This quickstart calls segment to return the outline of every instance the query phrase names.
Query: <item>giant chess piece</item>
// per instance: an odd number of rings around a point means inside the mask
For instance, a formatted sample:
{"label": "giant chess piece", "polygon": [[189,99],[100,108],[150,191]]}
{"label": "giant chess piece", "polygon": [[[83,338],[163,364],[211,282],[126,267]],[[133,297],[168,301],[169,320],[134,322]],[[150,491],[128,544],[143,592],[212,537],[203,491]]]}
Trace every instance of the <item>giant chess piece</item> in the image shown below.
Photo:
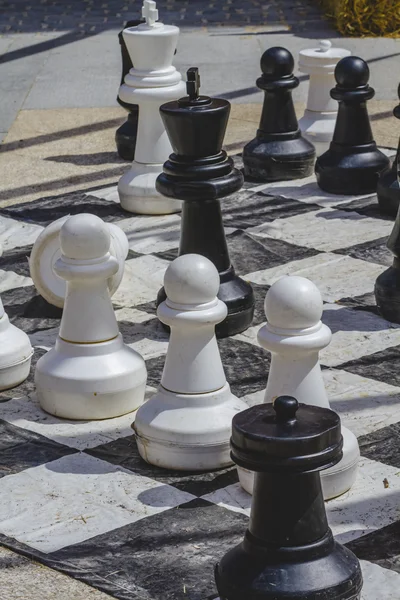
{"label": "giant chess piece", "polygon": [[333,138],[328,151],[321,155],[316,161],[315,170],[318,184],[324,191],[334,194],[353,195],[375,192],[380,174],[386,171],[389,166],[389,160],[377,147],[372,134],[366,103],[375,95],[375,90],[368,85],[370,71],[367,63],[359,57],[349,56],[340,60],[335,69],[336,86],[331,91],[331,97],[339,102],[339,108]]}
{"label": "giant chess piece", "polygon": [[304,137],[313,143],[318,157],[329,149],[335,126],[338,108],[337,102],[331,97],[330,92],[335,83],[334,78],[334,70],[339,60],[351,54],[349,50],[333,47],[329,40],[320,40],[318,48],[301,50],[299,54],[299,70],[310,75],[306,110],[303,116],[299,121],[299,125]]}
{"label": "giant chess piece", "polygon": [[394,256],[392,266],[378,276],[375,283],[375,298],[379,311],[383,317],[389,321],[400,324],[400,207],[399,207],[393,229],[388,239],[387,246]]}
{"label": "giant chess piece", "polygon": [[203,256],[188,254],[179,257],[172,262],[165,273],[164,284],[168,298],[158,306],[158,317],[171,328],[171,335],[160,386],[156,395],[141,406],[137,413],[134,425],[139,452],[145,461],[160,467],[180,470],[201,471],[225,467],[232,463],[229,450],[229,442],[232,417],[238,412],[245,409],[246,405],[232,394],[224,372],[214,331],[215,325],[226,317],[227,309],[224,303],[216,297],[219,287],[219,275],[213,264]]}
{"label": "giant chess piece", "polygon": [[249,525],[242,542],[227,553],[215,568],[215,578],[220,600],[360,600],[363,580],[359,561],[351,551],[334,540],[326,515],[321,486],[320,471],[337,465],[342,455],[342,440],[339,416],[330,409],[299,404],[294,397],[277,397],[274,404],[263,404],[247,409],[233,418],[231,445],[233,458],[237,465],[256,471],[255,482]]}
{"label": "giant chess piece", "polygon": [[89,214],[71,216],[62,226],[60,233],[61,256],[54,265],[57,275],[67,282],[64,309],[55,346],[37,362],[35,380],[38,398],[42,409],[58,417],[77,420],[90,420],[116,417],[134,410],[143,402],[147,375],[144,360],[137,352],[125,345],[119,332],[108,289],[107,280],[118,271],[118,262],[110,253],[110,229],[96,216]]}
{"label": "giant chess piece", "polygon": [[[391,169],[388,173],[382,175],[379,179],[377,187],[377,193],[378,201],[381,213],[387,214],[391,216],[396,217],[400,202],[400,140],[399,138],[398,150]],[[400,103],[393,111],[394,116],[398,119],[400,119]],[[398,96],[400,101],[400,83],[398,89]]]}
{"label": "giant chess piece", "polygon": [[[122,101],[117,94],[117,101],[122,107],[128,111],[128,116],[126,121],[116,130],[115,138],[118,155],[125,160],[133,161],[135,151],[137,135],[139,109],[136,104],[130,104]],[[120,86],[123,85],[125,77],[133,66],[123,36],[123,31],[120,31],[118,36],[121,49],[122,69],[122,74]],[[133,20],[126,23],[126,28],[135,27],[143,23],[143,20]]]}
{"label": "giant chess piece", "polygon": [[[173,152],[163,167],[163,173],[158,177],[156,185],[159,192],[168,197],[183,200],[181,234],[179,255],[193,253],[205,256],[212,261],[218,270],[220,277],[220,285],[218,296],[228,307],[228,317],[215,329],[219,338],[238,333],[248,328],[252,320],[254,309],[254,295],[250,284],[237,276],[230,261],[223,224],[219,199],[239,190],[243,184],[242,174],[234,168],[232,159],[221,149],[230,113],[230,105],[228,101],[199,95],[200,80],[197,68],[190,68],[188,72],[187,92],[188,96],[162,106],[160,112],[173,148]],[[165,300],[165,292],[163,288],[158,294],[157,304]]]}
{"label": "giant chess piece", "polygon": [[[33,351],[29,338],[26,333],[10,323],[8,316],[4,309],[2,302],[0,297],[0,391],[12,388],[23,382],[29,376],[32,355]],[[0,256],[3,250],[0,246]]]}
{"label": "giant chess piece", "polygon": [[[61,257],[60,238],[61,227],[70,216],[66,215],[55,221],[46,227],[37,238],[32,248],[29,260],[30,275],[39,294],[49,303],[60,308],[64,307],[64,302],[66,290],[66,281],[58,276],[54,270],[55,263]],[[111,237],[110,252],[118,261],[118,271],[112,275],[108,281],[108,286],[111,297],[116,292],[122,280],[124,269],[125,261],[129,251],[129,244],[126,234],[116,225],[112,223],[107,223]]]}
{"label": "giant chess piece", "polygon": [[299,86],[299,80],[293,75],[294,63],[292,54],[284,48],[278,47],[272,47],[263,53],[261,60],[262,77],[258,78],[256,84],[263,91],[265,96],[259,128],[255,139],[250,142],[244,147],[243,154],[244,172],[246,176],[259,181],[279,181],[297,179],[307,177],[313,173],[315,154],[314,146],[307,140],[302,137],[298,124],[292,98],[292,90]]}
{"label": "giant chess piece", "polygon": [[[286,394],[296,396],[301,403],[328,408],[329,404],[323,381],[318,353],[330,343],[332,334],[329,328],[321,322],[323,303],[320,292],[312,282],[305,278],[297,276],[284,276],[272,285],[266,295],[264,306],[267,322],[258,332],[258,343],[271,353],[271,363],[265,395],[264,402],[270,403],[279,395]],[[325,500],[339,496],[349,490],[356,478],[360,454],[357,438],[347,428],[342,427],[344,443],[342,461],[322,473],[322,485]],[[251,494],[253,485],[253,474],[239,469],[239,475],[242,486]]]}
{"label": "giant chess piece", "polygon": [[146,22],[136,27],[125,29],[123,35],[131,60],[134,66],[125,77],[124,84],[120,87],[119,96],[122,101],[131,104],[137,104],[139,108],[138,130],[134,160],[130,169],[121,178],[118,184],[118,192],[122,208],[130,212],[144,214],[166,214],[181,211],[181,202],[164,198],[156,191],[155,182],[171,151],[171,146],[159,113],[160,106],[164,103],[178,98],[184,93],[185,85],[179,72],[171,65],[179,36],[179,28],[157,22],[158,16],[155,2],[151,0],[144,0],[143,12]]}

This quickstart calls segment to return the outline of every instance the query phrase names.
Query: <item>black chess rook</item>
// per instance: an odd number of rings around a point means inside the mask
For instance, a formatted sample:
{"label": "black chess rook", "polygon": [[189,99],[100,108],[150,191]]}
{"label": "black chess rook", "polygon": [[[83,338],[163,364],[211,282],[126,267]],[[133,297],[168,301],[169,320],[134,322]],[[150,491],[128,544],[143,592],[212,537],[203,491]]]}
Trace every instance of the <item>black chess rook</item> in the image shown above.
{"label": "black chess rook", "polygon": [[[160,110],[163,122],[172,146],[173,152],[163,167],[163,173],[157,178],[156,187],[157,191],[169,198],[179,199],[183,201],[179,255],[188,254],[199,254],[207,257],[217,268],[220,278],[220,285],[218,296],[228,307],[228,317],[216,327],[217,337],[225,337],[243,331],[249,327],[252,321],[254,310],[254,297],[251,285],[236,275],[230,260],[223,224],[219,199],[239,190],[243,184],[243,177],[240,171],[234,168],[232,159],[222,150],[222,146],[230,112],[230,103],[222,99],[214,99],[199,95],[200,80],[197,68],[190,68],[187,73],[187,90],[188,96],[161,106]],[[157,305],[166,299],[165,292],[163,287],[158,294]]]}
{"label": "black chess rook", "polygon": [[300,81],[293,75],[294,63],[293,56],[286,48],[274,47],[265,51],[260,61],[262,74],[256,83],[259,88],[264,91],[264,101],[260,124],[255,138],[244,147],[243,154],[244,172],[246,176],[259,181],[279,181],[303,178],[309,176],[313,173],[315,157],[315,149],[311,142],[302,137],[295,111],[292,96],[292,90],[298,87]]}
{"label": "black chess rook", "polygon": [[362,577],[359,561],[352,552],[334,540],[327,521],[319,472],[338,463],[342,456],[342,438],[339,416],[329,409],[301,404],[292,396],[279,396],[275,402],[252,407],[234,416],[232,424],[231,453],[237,465],[256,472],[250,520],[243,542],[227,552],[216,567],[215,578],[220,600],[360,600]]}
{"label": "black chess rook", "polygon": [[373,137],[367,109],[367,101],[374,97],[375,91],[368,83],[370,74],[368,65],[363,59],[353,56],[348,56],[339,61],[335,69],[336,86],[331,90],[331,97],[339,102],[339,108],[332,141],[328,150],[317,159],[315,167],[317,182],[320,188],[329,193],[348,195],[353,195],[376,192],[379,176],[389,169],[389,159],[378,149]]}

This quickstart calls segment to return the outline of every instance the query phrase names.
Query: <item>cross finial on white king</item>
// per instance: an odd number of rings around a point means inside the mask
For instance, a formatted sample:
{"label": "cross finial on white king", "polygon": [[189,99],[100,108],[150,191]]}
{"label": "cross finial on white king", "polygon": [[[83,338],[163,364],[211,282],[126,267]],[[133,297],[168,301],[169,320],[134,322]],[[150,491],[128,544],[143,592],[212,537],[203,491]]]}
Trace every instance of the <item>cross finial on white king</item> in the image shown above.
{"label": "cross finial on white king", "polygon": [[142,16],[146,21],[147,26],[154,26],[158,18],[158,11],[156,7],[156,2],[153,0],[144,0],[142,8]]}

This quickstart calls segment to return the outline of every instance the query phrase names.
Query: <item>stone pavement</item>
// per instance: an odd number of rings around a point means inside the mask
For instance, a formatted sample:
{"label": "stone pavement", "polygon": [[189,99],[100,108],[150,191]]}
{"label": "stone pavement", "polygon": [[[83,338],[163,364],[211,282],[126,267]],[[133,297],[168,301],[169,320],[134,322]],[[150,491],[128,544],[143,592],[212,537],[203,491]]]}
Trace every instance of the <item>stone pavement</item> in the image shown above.
{"label": "stone pavement", "polygon": [[[157,4],[164,21],[184,27],[208,27],[226,25],[230,27],[250,25],[260,26],[271,24],[289,25],[297,30],[313,24],[314,28],[325,21],[321,8],[317,0],[166,0],[160,0]],[[131,15],[138,11],[139,0],[132,1],[122,0],[67,0],[67,3],[55,0],[3,0],[0,9],[0,33],[24,33],[42,31],[56,31],[76,29],[82,32],[98,32],[113,28],[120,28]]]}

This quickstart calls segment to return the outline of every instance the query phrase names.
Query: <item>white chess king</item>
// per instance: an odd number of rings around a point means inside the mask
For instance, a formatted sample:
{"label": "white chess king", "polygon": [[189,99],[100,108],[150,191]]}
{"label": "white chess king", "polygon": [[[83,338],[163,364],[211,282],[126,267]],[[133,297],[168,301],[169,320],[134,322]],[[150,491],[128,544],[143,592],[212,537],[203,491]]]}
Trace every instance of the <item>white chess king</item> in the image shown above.
{"label": "white chess king", "polygon": [[304,136],[315,146],[317,156],[323,154],[329,147],[334,131],[338,109],[338,102],[330,97],[330,91],[336,84],[334,77],[334,71],[337,64],[342,58],[351,54],[349,50],[333,47],[329,40],[320,40],[318,48],[302,50],[299,55],[299,70],[310,75],[308,96],[306,109],[304,115],[299,121],[299,126]]}
{"label": "white chess king", "polygon": [[[298,401],[305,404],[330,408],[322,376],[318,353],[330,343],[332,335],[331,331],[321,320],[323,309],[323,302],[318,288],[308,279],[297,276],[284,276],[272,285],[266,295],[264,306],[267,322],[258,332],[259,345],[271,352],[271,362],[264,401],[271,402],[278,396],[287,395],[295,397]],[[321,480],[325,500],[336,497],[349,490],[356,478],[360,454],[357,439],[347,428],[342,426],[343,443],[343,458],[338,464],[321,473]],[[242,487],[251,494],[253,486],[253,472],[238,468],[239,476]]]}
{"label": "white chess king", "polygon": [[42,408],[54,416],[76,420],[90,420],[116,417],[134,410],[143,402],[147,375],[145,364],[141,356],[123,343],[112,305],[107,282],[118,270],[118,261],[110,253],[110,229],[96,215],[80,214],[71,217],[62,225],[60,233],[61,256],[53,266],[57,275],[66,281],[65,303],[58,336],[54,347],[38,361],[35,373],[36,390]]}
{"label": "white chess king", "polygon": [[180,470],[201,471],[223,467],[232,463],[230,452],[231,420],[236,413],[248,407],[231,393],[223,368],[215,335],[215,326],[227,316],[227,306],[217,298],[219,287],[219,273],[211,261],[201,255],[187,254],[179,257],[171,263],[165,274],[164,283],[167,299],[158,306],[158,315],[161,321],[170,326],[171,336],[160,386],[157,393],[137,410],[134,426],[139,452],[147,462],[161,467]]}
{"label": "white chess king", "polygon": [[139,106],[138,130],[134,160],[130,169],[121,178],[118,185],[118,192],[122,208],[130,212],[144,214],[166,214],[181,211],[181,202],[161,196],[154,187],[157,177],[162,171],[162,165],[173,151],[159,112],[161,104],[180,98],[186,94],[186,86],[172,62],[179,35],[179,28],[175,26],[165,25],[157,21],[158,15],[155,2],[151,0],[144,0],[142,12],[146,22],[138,26],[125,29],[123,35],[126,46],[134,66],[127,75],[119,91],[119,96],[122,101]]}

